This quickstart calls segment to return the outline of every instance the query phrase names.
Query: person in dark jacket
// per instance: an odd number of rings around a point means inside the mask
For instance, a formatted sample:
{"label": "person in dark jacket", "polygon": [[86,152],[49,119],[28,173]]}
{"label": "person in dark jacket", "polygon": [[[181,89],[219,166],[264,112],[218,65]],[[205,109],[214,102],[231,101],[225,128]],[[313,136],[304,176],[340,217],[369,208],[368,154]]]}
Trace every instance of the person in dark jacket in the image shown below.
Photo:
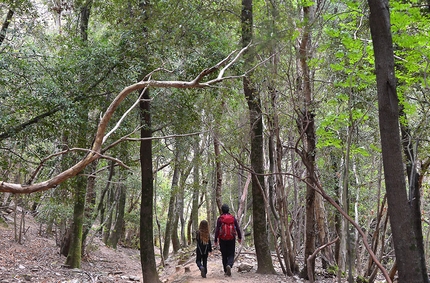
{"label": "person in dark jacket", "polygon": [[202,220],[199,225],[199,230],[197,231],[196,238],[197,242],[196,255],[196,263],[199,268],[201,272],[201,276],[206,279],[207,269],[207,261],[209,253],[212,252],[212,248],[210,239],[209,226],[207,221],[206,220]]}
{"label": "person in dark jacket", "polygon": [[218,243],[219,238],[219,244],[222,257],[222,262],[225,275],[231,276],[231,268],[233,267],[235,252],[235,241],[237,236],[239,244],[241,243],[242,235],[236,218],[229,213],[229,208],[227,204],[223,204],[221,208],[222,214],[218,217],[217,222],[215,233],[215,238],[214,242],[217,247]]}

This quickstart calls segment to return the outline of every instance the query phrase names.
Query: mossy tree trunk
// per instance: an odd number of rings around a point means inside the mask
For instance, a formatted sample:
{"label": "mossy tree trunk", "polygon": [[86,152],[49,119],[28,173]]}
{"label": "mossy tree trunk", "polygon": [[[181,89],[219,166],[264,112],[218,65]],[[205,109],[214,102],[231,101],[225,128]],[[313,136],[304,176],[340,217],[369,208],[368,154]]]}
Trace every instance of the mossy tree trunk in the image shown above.
{"label": "mossy tree trunk", "polygon": [[74,185],[75,189],[74,196],[74,200],[73,221],[71,229],[71,233],[70,242],[66,263],[71,268],[80,268],[81,264],[82,246],[83,227],[85,206],[86,186],[86,178],[83,176],[77,176]]}
{"label": "mossy tree trunk", "polygon": [[[73,268],[80,268],[81,264],[81,259],[83,251],[83,230],[85,209],[87,185],[88,178],[83,176],[77,176],[74,185],[74,201],[73,220],[71,232],[70,244],[66,261],[66,264]],[[78,142],[80,148],[87,148],[86,137],[88,130],[88,104],[82,104],[80,111],[80,120],[77,122],[82,125],[79,125]],[[92,0],[90,0],[80,7],[80,30],[81,40],[85,45],[88,40],[88,34],[87,34],[92,3]]]}

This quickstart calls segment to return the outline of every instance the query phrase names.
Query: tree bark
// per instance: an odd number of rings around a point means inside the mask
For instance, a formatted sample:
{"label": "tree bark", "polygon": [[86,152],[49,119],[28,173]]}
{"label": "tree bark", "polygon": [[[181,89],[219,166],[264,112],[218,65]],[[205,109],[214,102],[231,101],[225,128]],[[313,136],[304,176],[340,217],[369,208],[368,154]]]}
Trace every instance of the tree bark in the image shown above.
{"label": "tree bark", "polygon": [[70,268],[80,268],[81,264],[82,246],[83,225],[84,217],[85,202],[86,188],[86,178],[83,176],[78,176],[74,185],[75,188],[74,197],[73,224],[72,222],[71,230],[70,243],[66,263]]}
{"label": "tree bark", "polygon": [[216,179],[215,194],[215,198],[219,214],[220,212],[221,214],[222,198],[222,170],[220,156],[220,143],[219,143],[217,130],[215,129],[213,138],[214,150],[215,158],[215,162],[216,168],[215,166]]}
{"label": "tree bark", "polygon": [[[78,176],[75,185],[74,192],[75,196],[74,197],[75,204],[74,205],[72,229],[72,236],[69,250],[66,262],[71,268],[80,268],[81,262],[83,242],[83,229],[85,214],[85,209],[87,185],[88,178]],[[80,9],[80,14],[81,40],[85,45],[88,39],[85,35],[88,29],[89,20],[92,2],[92,0],[88,0]],[[86,136],[89,128],[88,113],[88,105],[84,105],[80,111],[81,126],[79,128],[78,138],[80,147],[86,148]]]}
{"label": "tree bark", "polygon": [[189,233],[188,246],[192,243],[199,225],[198,221],[199,197],[201,187],[200,182],[200,161],[201,163],[200,156],[200,147],[199,142],[197,139],[194,143],[194,164],[193,173],[194,171],[193,178],[193,186],[192,205],[190,218]]}
{"label": "tree bark", "polygon": [[12,9],[9,9],[4,23],[3,24],[0,31],[0,46],[1,46],[6,36],[7,30],[12,19],[14,12]]}
{"label": "tree bark", "polygon": [[[267,221],[264,198],[265,188],[265,183],[263,175],[264,171],[263,142],[263,129],[261,103],[258,93],[253,87],[249,76],[243,77],[243,86],[245,97],[248,103],[251,134],[251,154],[250,154],[252,173],[253,221],[254,243],[256,251],[258,268],[256,272],[266,274],[275,273],[271,257],[268,238]],[[242,46],[244,47],[249,45],[253,37],[253,21],[252,0],[242,0],[242,10],[241,14],[242,32]],[[247,51],[245,59],[245,67],[248,68],[252,65],[254,53]]]}
{"label": "tree bark", "polygon": [[387,0],[368,0],[370,11],[370,28],[375,56],[375,62],[378,102],[379,120],[384,171],[387,195],[388,211],[390,219],[399,277],[399,282],[420,283],[429,281],[426,269],[422,264],[425,260],[419,248],[422,244],[414,223],[414,213],[411,207],[406,191],[406,184],[405,180],[399,129],[399,103],[396,88],[396,81],[394,69],[394,58],[392,38],[390,27],[390,14]]}
{"label": "tree bark", "polygon": [[140,252],[143,277],[143,282],[160,282],[156,267],[154,247],[153,222],[153,208],[154,194],[153,177],[152,154],[152,140],[150,139],[152,136],[151,122],[150,103],[149,91],[144,89],[142,99],[139,104],[141,113],[141,131],[140,156],[142,189],[140,215]]}
{"label": "tree bark", "polygon": [[401,131],[402,139],[403,151],[406,157],[406,170],[408,178],[409,197],[409,201],[411,206],[413,222],[414,229],[417,237],[418,250],[420,255],[420,263],[423,270],[426,270],[425,253],[423,238],[423,235],[421,219],[421,193],[420,174],[417,169],[416,150],[413,146],[413,140],[412,142],[411,132],[407,123],[408,120],[402,106],[400,114],[404,119],[402,124],[401,122]]}
{"label": "tree bark", "polygon": [[168,215],[166,223],[164,242],[163,251],[163,257],[165,260],[168,258],[170,249],[170,244],[172,232],[172,228],[174,220],[175,203],[177,191],[179,189],[177,189],[179,181],[179,166],[177,165],[178,161],[178,152],[177,150],[175,155],[176,155],[173,173],[171,188],[169,203],[168,211]]}
{"label": "tree bark", "polygon": [[122,236],[125,222],[124,217],[125,211],[126,195],[127,189],[125,185],[121,183],[118,187],[119,195],[119,201],[117,206],[115,223],[113,231],[110,234],[108,241],[108,245],[115,249],[117,249],[117,245]]}
{"label": "tree bark", "polygon": [[[302,85],[298,85],[302,95],[303,105],[303,110],[299,113],[298,122],[299,133],[303,140],[303,150],[300,154],[303,162],[306,167],[307,182],[306,187],[305,243],[304,256],[306,260],[312,255],[315,249],[316,241],[316,235],[315,208],[316,204],[315,195],[316,180],[315,167],[315,162],[316,142],[314,114],[311,107],[312,103],[312,88],[311,75],[308,60],[312,57],[310,49],[311,45],[311,28],[314,16],[314,6],[307,6],[303,8],[303,15],[304,27],[302,36],[300,41],[299,52],[299,59]],[[311,257],[310,262],[306,261],[301,273],[301,277],[305,278],[309,278],[309,271],[315,272],[315,259]],[[308,263],[313,266],[308,267]]]}

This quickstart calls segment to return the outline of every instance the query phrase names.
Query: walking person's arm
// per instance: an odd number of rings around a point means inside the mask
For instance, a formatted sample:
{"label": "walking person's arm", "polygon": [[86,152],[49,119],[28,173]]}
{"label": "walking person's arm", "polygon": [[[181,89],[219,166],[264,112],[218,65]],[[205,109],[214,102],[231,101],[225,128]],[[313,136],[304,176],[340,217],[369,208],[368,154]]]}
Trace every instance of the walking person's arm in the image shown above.
{"label": "walking person's arm", "polygon": [[218,217],[215,231],[215,235],[214,244],[217,248],[218,245],[218,242],[219,232],[221,225],[221,219],[219,218]]}

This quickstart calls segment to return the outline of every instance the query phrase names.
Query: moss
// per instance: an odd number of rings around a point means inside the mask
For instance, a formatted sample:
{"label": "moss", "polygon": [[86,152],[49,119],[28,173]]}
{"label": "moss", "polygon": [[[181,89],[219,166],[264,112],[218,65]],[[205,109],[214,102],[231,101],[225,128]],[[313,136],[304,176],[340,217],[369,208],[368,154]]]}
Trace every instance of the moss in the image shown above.
{"label": "moss", "polygon": [[328,274],[333,275],[337,275],[338,271],[338,266],[336,265],[332,265],[328,267],[326,271],[327,271]]}
{"label": "moss", "polygon": [[0,218],[0,227],[8,228],[8,224],[6,222],[1,216]]}
{"label": "moss", "polygon": [[356,283],[369,283],[369,280],[362,276],[357,276],[356,281]]}

